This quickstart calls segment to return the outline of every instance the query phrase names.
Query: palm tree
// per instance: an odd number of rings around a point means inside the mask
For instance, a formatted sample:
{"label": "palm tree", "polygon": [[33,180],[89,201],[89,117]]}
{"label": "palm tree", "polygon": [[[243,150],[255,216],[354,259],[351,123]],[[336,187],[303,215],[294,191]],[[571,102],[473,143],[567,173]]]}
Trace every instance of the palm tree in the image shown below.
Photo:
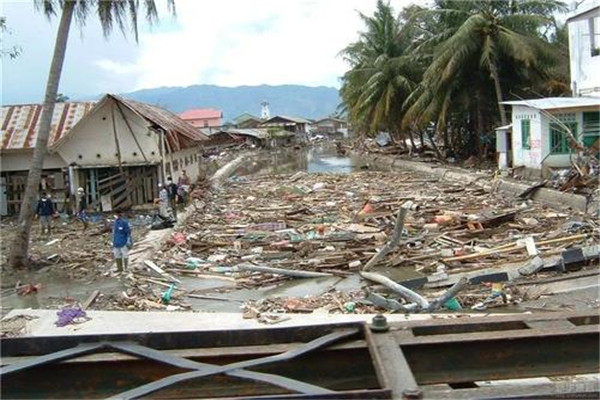
{"label": "palm tree", "polygon": [[399,124],[401,120],[401,107],[406,97],[411,93],[419,79],[418,65],[406,51],[408,40],[402,33],[402,28],[389,3],[378,0],[376,10],[373,16],[360,15],[367,28],[365,32],[361,32],[358,41],[347,46],[341,53],[352,68],[342,77],[342,86],[340,92],[350,119],[356,127],[357,126],[368,132],[375,132],[381,129],[387,130],[392,134],[399,133]]}
{"label": "palm tree", "polygon": [[484,121],[487,115],[482,108],[494,97],[501,125],[507,125],[506,111],[502,103],[505,91],[520,78],[547,75],[550,66],[555,64],[554,52],[543,32],[555,27],[553,13],[566,10],[566,6],[558,0],[475,0],[461,1],[437,0],[434,9],[423,11],[423,16],[437,19],[438,28],[422,40],[416,50],[431,54],[431,62],[418,89],[411,96],[406,103],[405,126],[416,121],[421,124],[434,120],[444,126],[448,114],[459,105],[465,105],[457,99],[467,100],[466,107],[473,109],[471,118],[478,126],[477,140],[484,126],[494,121]]}
{"label": "palm tree", "polygon": [[[61,16],[56,39],[54,51],[47,82],[42,114],[31,166],[29,172],[24,197],[21,205],[17,232],[13,240],[9,257],[9,264],[14,268],[20,268],[28,265],[28,253],[34,206],[38,192],[44,160],[46,153],[54,108],[57,98],[59,82],[64,61],[70,28],[73,16],[83,25],[91,12],[95,10],[101,23],[105,36],[109,35],[116,24],[125,34],[126,27],[130,26],[136,41],[138,40],[138,21],[137,17],[140,6],[140,0],[38,0],[35,7],[49,17],[55,16],[60,9]],[[154,0],[142,0],[143,6],[147,20],[152,23],[157,19],[157,12]],[[170,10],[174,13],[174,0],[168,0]]]}

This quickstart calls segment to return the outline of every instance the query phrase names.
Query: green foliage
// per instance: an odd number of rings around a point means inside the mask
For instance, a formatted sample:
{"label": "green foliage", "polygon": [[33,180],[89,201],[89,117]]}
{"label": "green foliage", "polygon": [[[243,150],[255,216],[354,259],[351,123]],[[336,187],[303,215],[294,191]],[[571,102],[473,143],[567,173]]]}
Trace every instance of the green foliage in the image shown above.
{"label": "green foliage", "polygon": [[[38,10],[42,12],[49,18],[57,15],[62,8],[65,1],[76,1],[74,12],[75,19],[81,26],[85,25],[88,18],[91,13],[96,13],[103,30],[104,35],[108,36],[116,25],[124,35],[129,27],[137,43],[138,40],[138,13],[143,7],[146,19],[150,23],[155,23],[158,17],[157,8],[154,0],[142,0],[140,6],[140,0],[35,0],[35,5]],[[167,0],[167,4],[171,13],[175,14],[175,4],[174,0]]]}
{"label": "green foliage", "polygon": [[21,47],[17,46],[13,46],[8,48],[5,48],[3,43],[1,42],[5,40],[7,34],[10,34],[10,30],[7,28],[6,21],[6,17],[0,15],[0,44],[2,47],[0,50],[0,57],[8,56],[10,59],[14,59],[18,57],[21,53]]}
{"label": "green foliage", "polygon": [[399,137],[412,130],[433,130],[443,137],[446,149],[455,155],[477,154],[482,151],[481,144],[494,127],[506,122],[506,112],[498,102],[512,98],[568,94],[568,41],[565,27],[556,25],[555,14],[566,11],[566,4],[556,0],[435,0],[430,8],[414,5],[406,7],[397,16],[388,3],[378,0],[376,12],[371,16],[361,15],[366,29],[360,33],[357,41],[348,45],[341,53],[351,68],[342,77],[341,95],[350,121],[366,133],[387,130]]}

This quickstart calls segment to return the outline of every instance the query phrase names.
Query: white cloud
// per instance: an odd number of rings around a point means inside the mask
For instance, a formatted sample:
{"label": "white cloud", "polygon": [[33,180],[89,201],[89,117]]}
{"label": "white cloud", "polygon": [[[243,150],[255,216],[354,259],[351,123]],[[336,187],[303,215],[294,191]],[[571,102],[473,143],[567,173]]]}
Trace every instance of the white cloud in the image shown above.
{"label": "white cloud", "polygon": [[[185,86],[193,84],[215,84],[227,86],[269,84],[337,85],[337,80],[347,67],[338,55],[339,51],[357,37],[357,31],[364,28],[355,10],[368,14],[374,10],[376,0],[288,0],[284,1],[266,0],[243,1],[239,0],[205,1],[177,0],[177,29],[161,31],[160,26],[152,32],[144,31],[140,37],[139,58],[133,63],[119,63],[113,60],[98,60],[96,64],[117,74],[136,74],[135,89],[162,86]],[[397,11],[412,1],[406,0],[396,0],[391,3]]]}

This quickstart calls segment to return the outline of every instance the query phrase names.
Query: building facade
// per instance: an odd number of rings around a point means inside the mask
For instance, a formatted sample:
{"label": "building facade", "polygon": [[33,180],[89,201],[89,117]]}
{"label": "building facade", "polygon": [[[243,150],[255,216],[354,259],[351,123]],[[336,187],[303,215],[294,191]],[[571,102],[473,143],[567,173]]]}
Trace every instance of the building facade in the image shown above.
{"label": "building facade", "polygon": [[222,124],[223,112],[220,110],[209,108],[199,108],[197,109],[191,109],[179,114],[179,117],[191,125],[195,127],[201,128],[214,127],[220,127]]}
{"label": "building facade", "polygon": [[571,85],[573,96],[587,96],[600,97],[600,1],[596,0],[585,0],[573,11],[572,15],[567,21],[568,25],[569,39]]}

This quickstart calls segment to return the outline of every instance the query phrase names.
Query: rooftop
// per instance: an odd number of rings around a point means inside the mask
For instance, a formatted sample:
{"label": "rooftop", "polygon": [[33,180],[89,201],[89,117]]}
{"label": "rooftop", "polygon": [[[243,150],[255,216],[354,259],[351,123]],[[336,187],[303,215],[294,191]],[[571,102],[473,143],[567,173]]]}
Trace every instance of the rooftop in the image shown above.
{"label": "rooftop", "polygon": [[282,115],[277,115],[270,118],[262,123],[267,124],[271,122],[275,122],[278,120],[282,120],[289,121],[295,123],[300,123],[309,124],[312,122],[302,117],[297,117]]}
{"label": "rooftop", "polygon": [[[1,141],[1,150],[14,150],[33,149],[36,143],[43,106],[40,104],[26,104],[22,105],[15,105],[3,106],[0,111]],[[56,103],[53,114],[48,145],[50,147],[69,132],[94,106],[96,102],[67,102],[63,103]]]}
{"label": "rooftop", "polygon": [[547,98],[526,100],[510,101],[505,101],[501,104],[521,106],[526,106],[531,108],[547,110],[552,109],[574,108],[595,106],[600,108],[600,98],[588,97],[553,97]]}
{"label": "rooftop", "polygon": [[187,110],[179,114],[179,117],[185,120],[205,119],[222,118],[222,111],[220,110],[209,108],[198,108],[194,109]]}

